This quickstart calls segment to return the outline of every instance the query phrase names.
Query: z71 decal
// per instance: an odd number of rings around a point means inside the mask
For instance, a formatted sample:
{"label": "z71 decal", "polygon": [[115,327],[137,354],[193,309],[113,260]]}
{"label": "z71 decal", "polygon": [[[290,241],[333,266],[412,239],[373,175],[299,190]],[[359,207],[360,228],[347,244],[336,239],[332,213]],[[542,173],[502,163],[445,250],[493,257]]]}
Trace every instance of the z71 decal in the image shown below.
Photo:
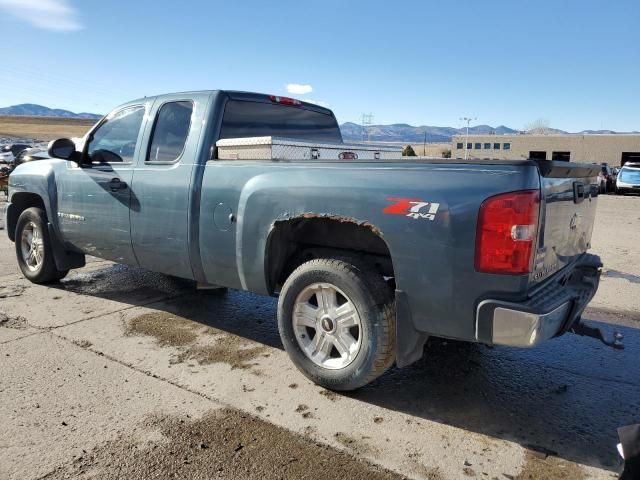
{"label": "z71 decal", "polygon": [[440,203],[427,202],[420,199],[398,198],[387,198],[386,200],[393,203],[382,210],[384,214],[399,215],[403,215],[410,218],[417,219],[425,219],[433,221],[439,208]]}

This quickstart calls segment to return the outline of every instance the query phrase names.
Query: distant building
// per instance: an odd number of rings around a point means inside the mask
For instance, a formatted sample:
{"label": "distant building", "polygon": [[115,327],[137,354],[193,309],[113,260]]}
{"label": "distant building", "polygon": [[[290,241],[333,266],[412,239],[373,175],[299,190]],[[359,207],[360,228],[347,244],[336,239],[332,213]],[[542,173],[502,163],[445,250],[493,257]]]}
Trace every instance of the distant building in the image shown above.
{"label": "distant building", "polygon": [[523,159],[527,158],[568,161],[586,163],[607,163],[613,166],[620,166],[629,161],[635,161],[640,162],[640,134],[525,134],[513,134],[509,135],[453,135],[452,140],[452,159],[465,159],[465,142],[469,158],[514,159]]}

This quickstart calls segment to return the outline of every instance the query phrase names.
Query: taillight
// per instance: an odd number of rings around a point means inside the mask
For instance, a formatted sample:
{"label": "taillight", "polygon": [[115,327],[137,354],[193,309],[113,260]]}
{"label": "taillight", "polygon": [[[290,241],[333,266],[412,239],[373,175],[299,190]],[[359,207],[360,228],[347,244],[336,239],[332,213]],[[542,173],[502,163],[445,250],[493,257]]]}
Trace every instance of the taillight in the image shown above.
{"label": "taillight", "polygon": [[522,274],[531,272],[539,218],[540,198],[538,190],[528,190],[507,193],[488,198],[482,204],[479,211],[476,238],[476,246],[475,267],[478,272],[505,274]]}
{"label": "taillight", "polygon": [[301,101],[291,98],[272,95],[268,96],[272,102],[281,104],[286,105],[295,105],[293,106],[301,105]]}

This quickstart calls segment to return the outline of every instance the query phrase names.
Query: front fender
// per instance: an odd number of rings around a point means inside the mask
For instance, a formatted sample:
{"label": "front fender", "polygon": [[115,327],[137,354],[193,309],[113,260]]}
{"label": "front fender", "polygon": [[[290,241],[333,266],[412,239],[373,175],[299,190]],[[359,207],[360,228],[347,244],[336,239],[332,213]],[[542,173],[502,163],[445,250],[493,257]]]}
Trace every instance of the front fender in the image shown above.
{"label": "front fender", "polygon": [[58,164],[64,164],[63,160],[42,160],[25,163],[18,166],[11,174],[9,178],[9,203],[17,206],[14,210],[18,216],[21,212],[20,205],[24,202],[24,198],[35,195],[40,199],[47,215],[48,220],[53,225],[55,233],[59,235],[57,217],[57,191],[55,169]]}
{"label": "front fender", "polygon": [[48,222],[47,227],[52,246],[53,255],[57,268],[61,271],[85,266],[85,256],[78,252],[70,251],[64,247],[58,226],[57,190],[55,170],[59,165],[65,166],[65,162],[60,160],[41,160],[20,165],[11,173],[9,181],[9,202],[7,206],[6,219],[7,231],[10,239],[15,242],[15,228],[20,214],[27,208],[35,206],[43,207],[46,213]]}

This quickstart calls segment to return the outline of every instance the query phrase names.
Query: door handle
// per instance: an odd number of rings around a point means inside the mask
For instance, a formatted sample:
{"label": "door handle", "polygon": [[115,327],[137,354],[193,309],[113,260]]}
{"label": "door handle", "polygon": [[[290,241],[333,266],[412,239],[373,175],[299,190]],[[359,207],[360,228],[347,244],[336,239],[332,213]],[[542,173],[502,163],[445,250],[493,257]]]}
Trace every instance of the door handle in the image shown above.
{"label": "door handle", "polygon": [[113,178],[109,183],[109,187],[112,192],[115,192],[119,190],[123,190],[127,188],[127,183],[122,181],[118,178]]}

